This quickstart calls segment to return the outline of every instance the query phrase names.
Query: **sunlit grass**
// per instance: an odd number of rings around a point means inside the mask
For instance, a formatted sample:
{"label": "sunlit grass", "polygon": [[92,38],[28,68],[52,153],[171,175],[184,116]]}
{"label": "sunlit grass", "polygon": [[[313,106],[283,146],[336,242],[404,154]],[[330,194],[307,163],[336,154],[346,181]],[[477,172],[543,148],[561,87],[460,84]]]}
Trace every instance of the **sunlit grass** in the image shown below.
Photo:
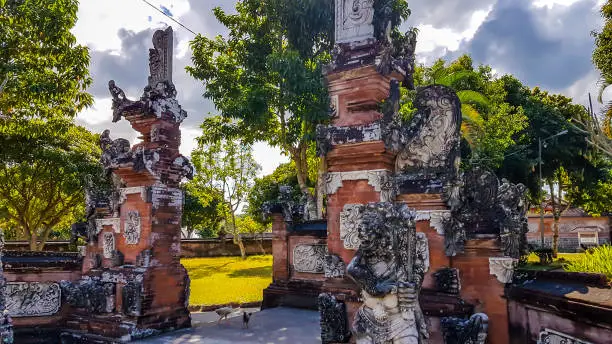
{"label": "sunlit grass", "polygon": [[592,249],[582,254],[576,259],[564,264],[564,270],[571,272],[580,272],[597,273],[606,275],[608,279],[612,279],[612,246],[608,245],[604,245]]}
{"label": "sunlit grass", "polygon": [[181,262],[188,271],[191,281],[190,305],[207,305],[224,304],[234,302],[240,303],[262,301],[262,291],[272,282],[272,255],[264,256],[249,256],[245,261],[238,257],[196,258],[182,259]]}

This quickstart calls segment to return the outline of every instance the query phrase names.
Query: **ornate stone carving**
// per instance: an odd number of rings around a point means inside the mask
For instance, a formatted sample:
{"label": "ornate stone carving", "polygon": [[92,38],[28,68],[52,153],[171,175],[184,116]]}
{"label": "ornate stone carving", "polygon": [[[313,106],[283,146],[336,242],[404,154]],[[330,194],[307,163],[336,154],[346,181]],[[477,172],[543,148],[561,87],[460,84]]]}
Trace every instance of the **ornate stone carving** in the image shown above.
{"label": "ornate stone carving", "polygon": [[309,245],[301,244],[294,247],[293,256],[293,267],[296,272],[322,274],[324,273],[325,259],[327,252],[327,245]]}
{"label": "ornate stone carving", "polygon": [[381,140],[383,136],[380,122],[374,122],[369,124],[358,126],[334,126],[318,125],[316,133],[317,137],[317,152],[318,156],[324,156],[336,145],[377,141]]}
{"label": "ornate stone carving", "polygon": [[491,275],[495,275],[500,282],[505,284],[513,282],[512,281],[514,270],[518,263],[518,259],[506,257],[489,257],[489,269]]}
{"label": "ornate stone carving", "polygon": [[435,228],[438,234],[443,235],[444,233],[444,221],[448,220],[451,216],[451,212],[447,210],[442,210],[424,211],[418,210],[416,217],[416,221],[423,221],[427,220],[430,221],[430,227]]}
{"label": "ornate stone carving", "polygon": [[423,88],[417,94],[415,102],[417,110],[409,126],[402,127],[402,131],[399,135],[403,147],[397,157],[395,163],[396,173],[401,175],[401,193],[425,193],[434,191],[441,192],[444,185],[448,182],[455,179],[458,170],[461,117],[460,102],[453,90],[443,86],[435,85]]}
{"label": "ornate stone carving", "polygon": [[125,315],[134,316],[140,316],[142,311],[142,298],[143,286],[141,281],[130,281],[123,287],[122,294],[123,307]]}
{"label": "ornate stone carving", "polygon": [[526,234],[529,230],[528,225],[528,220],[526,216],[527,211],[526,188],[523,184],[511,184],[505,179],[503,179],[499,188],[497,201],[499,214],[496,218],[499,224],[502,249],[505,255],[514,258],[519,258],[527,252]]}
{"label": "ornate stone carving", "polygon": [[560,332],[549,329],[544,329],[544,331],[540,332],[537,344],[595,344],[581,339],[579,339],[571,336]]}
{"label": "ornate stone carving", "polygon": [[441,326],[444,337],[445,344],[485,344],[488,332],[488,316],[483,313],[477,313],[472,315],[468,320],[464,319],[451,317],[443,318],[441,320]]}
{"label": "ornate stone carving", "polygon": [[443,268],[434,273],[434,278],[436,289],[437,291],[453,294],[459,294],[461,287],[459,275],[459,270],[455,268]]}
{"label": "ornate stone carving", "polygon": [[332,294],[326,293],[321,293],[318,298],[318,306],[320,314],[321,334],[322,343],[347,343],[351,336],[348,326],[348,322],[345,304],[337,300]]}
{"label": "ornate stone carving", "polygon": [[106,218],[104,219],[99,219],[95,220],[96,226],[96,231],[98,232],[94,233],[97,235],[102,231],[104,226],[111,226],[112,229],[114,233],[120,233],[120,229],[121,219],[119,218]]}
{"label": "ornate stone carving", "polygon": [[[364,171],[336,172],[329,172],[326,176],[326,191],[328,195],[335,194],[338,189],[342,187],[342,182],[349,180],[367,180],[369,185],[373,187],[376,192],[381,192],[381,201],[393,201],[396,195],[394,193],[396,190],[395,186],[389,183],[393,183],[390,178],[391,172],[384,170],[366,170]],[[383,187],[385,188],[383,193]]]}
{"label": "ornate stone carving", "polygon": [[429,249],[428,240],[425,233],[416,233],[416,265],[423,268],[423,272],[428,272],[430,265],[430,256]]}
{"label": "ornate stone carving", "polygon": [[425,270],[422,256],[419,252],[414,218],[416,214],[404,204],[396,204],[385,202],[367,204],[364,210],[362,221],[359,227],[360,246],[347,269],[348,274],[361,287],[364,303],[356,313],[353,325],[353,331],[357,337],[357,343],[398,343],[402,342],[423,343],[428,336],[425,320],[418,302],[418,298]]}
{"label": "ornate stone carving", "polygon": [[346,204],[340,214],[340,238],[343,242],[344,248],[354,250],[358,249],[360,244],[359,237],[359,227],[361,223],[362,213],[365,205],[355,204]]}
{"label": "ornate stone carving", "polygon": [[375,0],[336,0],[336,28],[335,39],[336,43],[347,43],[361,41],[370,38],[374,38],[374,25],[373,27],[374,10],[373,5]]}
{"label": "ornate stone carving", "polygon": [[7,308],[6,296],[7,298],[6,289],[6,280],[4,276],[2,259],[5,242],[4,237],[4,231],[0,229],[0,341],[3,343],[12,344],[14,339],[13,330],[12,319],[9,311]]}
{"label": "ornate stone carving", "polygon": [[123,236],[124,234],[126,244],[130,245],[134,245],[138,244],[140,240],[141,230],[141,220],[139,212],[134,210],[131,210],[127,212],[125,223],[124,231]]}
{"label": "ornate stone carving", "polygon": [[6,286],[5,294],[6,300],[6,308],[12,317],[48,316],[56,314],[59,310],[61,306],[61,292],[59,284],[55,283],[23,282],[9,282]]}
{"label": "ornate stone carving", "polygon": [[64,301],[74,307],[84,309],[93,314],[110,313],[114,310],[114,303],[115,287],[114,283],[103,282],[97,278],[87,278],[77,282],[61,281],[60,284]]}
{"label": "ornate stone carving", "polygon": [[124,109],[128,106],[135,103],[127,98],[123,90],[116,85],[114,80],[110,80],[108,84],[109,90],[112,96],[113,122],[118,122],[121,118]]}
{"label": "ornate stone carving", "polygon": [[152,88],[159,82],[172,82],[173,43],[173,31],[170,26],[164,30],[157,30],[152,37],[153,49],[149,49],[149,65],[150,69],[149,84]]}
{"label": "ornate stone carving", "polygon": [[500,183],[495,175],[490,172],[476,169],[464,173],[452,186],[446,188],[444,197],[451,210],[451,217],[444,220],[446,254],[452,256],[463,251],[463,243],[469,235],[480,234],[499,234],[504,254],[510,257],[518,258],[526,252],[526,235],[528,228],[526,214],[525,186],[521,184],[512,184],[505,180]]}
{"label": "ornate stone carving", "polygon": [[105,169],[109,170],[116,167],[120,164],[129,162],[132,158],[130,151],[131,147],[129,141],[121,138],[113,140],[110,137],[110,132],[107,128],[101,135],[100,140],[100,145],[102,152],[101,161]]}
{"label": "ornate stone carving", "polygon": [[326,255],[325,258],[324,273],[326,278],[343,278],[345,271],[346,267],[342,258],[337,255]]}
{"label": "ornate stone carving", "polygon": [[174,165],[180,167],[181,170],[184,177],[188,179],[193,179],[194,169],[193,165],[190,162],[187,158],[181,155],[181,156],[177,157],[173,162]]}
{"label": "ornate stone carving", "polygon": [[103,235],[103,254],[104,258],[110,259],[114,257],[113,256],[115,249],[115,238],[113,233],[111,232],[104,232]]}

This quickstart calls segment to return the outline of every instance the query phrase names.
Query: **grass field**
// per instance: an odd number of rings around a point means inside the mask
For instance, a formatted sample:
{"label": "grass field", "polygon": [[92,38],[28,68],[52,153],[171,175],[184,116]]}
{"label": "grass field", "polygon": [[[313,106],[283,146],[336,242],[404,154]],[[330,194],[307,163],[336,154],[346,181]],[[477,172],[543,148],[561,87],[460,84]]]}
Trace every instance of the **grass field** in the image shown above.
{"label": "grass field", "polygon": [[205,305],[224,304],[232,302],[238,303],[260,301],[262,300],[262,291],[272,282],[272,255],[251,256],[244,260],[238,257],[198,258],[182,259],[181,262],[188,271],[191,283],[190,305]]}

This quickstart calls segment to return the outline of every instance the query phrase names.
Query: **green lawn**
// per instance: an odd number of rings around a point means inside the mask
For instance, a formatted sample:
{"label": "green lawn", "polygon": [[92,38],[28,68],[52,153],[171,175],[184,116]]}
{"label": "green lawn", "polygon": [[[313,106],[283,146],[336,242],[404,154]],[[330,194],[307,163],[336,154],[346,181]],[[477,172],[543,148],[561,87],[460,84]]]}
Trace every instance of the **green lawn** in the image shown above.
{"label": "green lawn", "polygon": [[262,291],[272,282],[272,255],[267,255],[263,256],[251,256],[244,260],[238,257],[198,258],[182,259],[181,262],[188,271],[191,283],[190,305],[205,305],[224,304],[234,302],[240,303],[262,301]]}

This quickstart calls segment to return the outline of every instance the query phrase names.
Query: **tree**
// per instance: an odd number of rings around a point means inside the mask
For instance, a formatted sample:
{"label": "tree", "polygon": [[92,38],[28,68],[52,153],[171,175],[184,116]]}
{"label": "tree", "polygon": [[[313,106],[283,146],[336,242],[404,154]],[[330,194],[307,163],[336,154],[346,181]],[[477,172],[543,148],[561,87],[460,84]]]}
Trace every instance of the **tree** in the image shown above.
{"label": "tree", "polygon": [[[3,226],[14,227],[18,236],[29,241],[31,250],[38,251],[44,248],[45,243],[54,229],[65,228],[82,216],[84,201],[84,187],[89,183],[96,183],[95,176],[101,176],[103,172],[99,162],[100,150],[95,143],[98,139],[82,127],[71,125],[65,132],[59,133],[54,137],[56,145],[44,145],[35,149],[24,149],[24,153],[19,159],[5,160],[0,163],[0,220]],[[22,133],[25,137],[28,133]]]}
{"label": "tree", "polygon": [[[515,145],[514,136],[526,127],[528,121],[521,108],[510,105],[504,101],[505,92],[501,81],[493,76],[491,67],[484,65],[474,68],[472,58],[468,55],[464,55],[447,64],[444,60],[440,59],[430,66],[417,66],[415,73],[415,86],[420,87],[435,84],[439,84],[452,88],[457,94],[462,104],[461,108],[463,121],[461,130],[463,138],[463,144],[462,151],[468,153],[463,155],[463,168],[468,169],[478,166],[496,170],[501,164],[507,151]],[[403,105],[400,111],[408,120],[413,112],[412,101],[416,95],[416,92],[404,91]]]}
{"label": "tree", "polygon": [[301,196],[300,192],[294,163],[290,162],[278,166],[272,174],[255,179],[254,184],[249,193],[247,200],[248,203],[245,212],[256,221],[263,225],[267,225],[271,222],[271,218],[264,218],[262,211],[263,203],[277,201],[279,196],[279,186],[289,186],[293,188],[294,192],[294,200],[299,201]]}
{"label": "tree", "polygon": [[216,234],[222,219],[222,214],[219,213],[219,205],[223,202],[223,198],[221,194],[217,192],[211,192],[207,193],[204,202],[199,198],[193,187],[188,181],[183,187],[185,197],[182,216],[182,224],[184,228],[182,233],[184,238],[192,238],[193,234],[197,233],[201,238],[214,237]]}
{"label": "tree", "polygon": [[223,226],[226,232],[232,234],[234,242],[239,246],[242,258],[246,258],[246,252],[242,240],[239,228],[236,221],[237,212],[241,204],[245,202],[254,179],[260,168],[253,158],[251,145],[237,140],[219,140],[208,144],[207,131],[205,129],[202,136],[207,138],[199,142],[198,146],[192,153],[192,158],[196,173],[193,186],[196,194],[201,200],[205,197],[213,198],[216,192],[223,195],[223,200],[218,206],[218,210],[224,219]]}
{"label": "tree", "polygon": [[100,154],[96,138],[84,129],[73,124],[74,115],[93,103],[93,98],[85,90],[92,83],[88,73],[89,55],[87,48],[76,44],[76,40],[70,31],[77,19],[78,1],[72,0],[45,1],[41,0],[0,0],[0,185],[2,192],[0,203],[0,221],[6,226],[14,228],[17,235],[28,240],[32,250],[41,250],[54,227],[64,228],[81,215],[85,184],[100,173],[98,161]]}
{"label": "tree", "polygon": [[263,255],[267,254],[263,246],[263,234],[270,231],[270,225],[264,225],[257,221],[252,217],[248,215],[244,214],[237,217],[236,222],[239,233],[251,234],[253,238],[257,240],[260,250]]}

